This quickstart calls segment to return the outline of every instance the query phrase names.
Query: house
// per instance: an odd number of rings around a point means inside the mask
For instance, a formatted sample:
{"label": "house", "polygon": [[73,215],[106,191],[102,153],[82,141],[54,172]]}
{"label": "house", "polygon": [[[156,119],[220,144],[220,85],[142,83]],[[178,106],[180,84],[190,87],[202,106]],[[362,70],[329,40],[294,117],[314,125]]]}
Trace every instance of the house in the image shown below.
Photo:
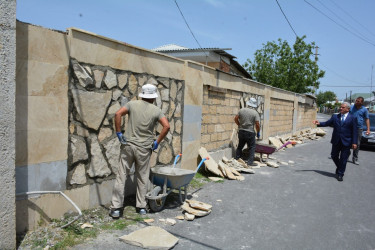
{"label": "house", "polygon": [[231,50],[231,48],[194,48],[192,49],[185,47],[173,44],[168,44],[152,49],[154,51],[165,54],[185,60],[189,60],[201,63],[212,67],[222,71],[247,78],[252,79],[251,75],[235,60],[236,57],[226,52],[227,50]]}

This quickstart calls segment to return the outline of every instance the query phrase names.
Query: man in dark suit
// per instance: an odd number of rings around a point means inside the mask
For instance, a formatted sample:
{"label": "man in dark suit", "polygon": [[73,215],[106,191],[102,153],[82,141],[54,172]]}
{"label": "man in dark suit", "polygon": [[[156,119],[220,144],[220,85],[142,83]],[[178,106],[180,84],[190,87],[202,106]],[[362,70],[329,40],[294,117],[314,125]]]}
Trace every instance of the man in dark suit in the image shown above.
{"label": "man in dark suit", "polygon": [[329,120],[325,122],[320,122],[314,119],[313,123],[321,127],[332,126],[333,130],[331,141],[332,144],[331,157],[334,162],[336,166],[336,172],[338,181],[343,181],[343,178],[348,158],[350,155],[350,148],[356,149],[358,137],[357,132],[357,118],[353,115],[349,113],[350,107],[349,103],[343,102],[340,107],[340,113],[332,115],[332,116]]}

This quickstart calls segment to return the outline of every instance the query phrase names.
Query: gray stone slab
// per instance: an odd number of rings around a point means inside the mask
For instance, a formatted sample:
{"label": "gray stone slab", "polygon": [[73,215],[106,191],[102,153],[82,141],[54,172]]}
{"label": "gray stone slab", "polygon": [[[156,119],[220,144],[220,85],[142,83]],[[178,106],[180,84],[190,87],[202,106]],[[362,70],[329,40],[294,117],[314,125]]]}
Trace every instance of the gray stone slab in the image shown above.
{"label": "gray stone slab", "polygon": [[66,189],[67,162],[66,160],[62,161],[58,161],[45,163],[36,164],[25,166],[16,167],[16,193],[20,193],[34,191],[61,191]]}
{"label": "gray stone slab", "polygon": [[165,230],[161,228],[153,226],[149,226],[136,231],[124,236],[120,237],[119,239],[129,244],[149,249],[170,249],[175,246],[178,242],[178,238],[169,233]]}

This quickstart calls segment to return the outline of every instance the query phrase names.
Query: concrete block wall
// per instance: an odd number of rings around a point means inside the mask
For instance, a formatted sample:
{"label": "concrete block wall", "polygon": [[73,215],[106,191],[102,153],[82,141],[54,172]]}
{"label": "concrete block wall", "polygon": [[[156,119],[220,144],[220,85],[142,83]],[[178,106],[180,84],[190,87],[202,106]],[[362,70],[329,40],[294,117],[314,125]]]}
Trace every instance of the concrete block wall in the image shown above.
{"label": "concrete block wall", "polygon": [[298,115],[297,130],[301,130],[306,128],[310,128],[311,126],[312,121],[311,117],[314,117],[316,114],[316,107],[315,107],[310,104],[306,103],[298,103]]}
{"label": "concrete block wall", "polygon": [[234,118],[240,108],[240,98],[242,97],[242,93],[237,91],[227,90],[224,93],[215,91],[209,90],[209,86],[204,86],[203,89],[202,121],[201,138],[201,146],[205,147],[209,151],[215,150],[228,147],[233,130],[237,126],[234,122]]}
{"label": "concrete block wall", "polygon": [[270,101],[270,115],[269,124],[270,136],[288,134],[288,133],[292,133],[293,129],[293,118],[294,102],[292,101],[279,99],[275,98],[271,98]]}

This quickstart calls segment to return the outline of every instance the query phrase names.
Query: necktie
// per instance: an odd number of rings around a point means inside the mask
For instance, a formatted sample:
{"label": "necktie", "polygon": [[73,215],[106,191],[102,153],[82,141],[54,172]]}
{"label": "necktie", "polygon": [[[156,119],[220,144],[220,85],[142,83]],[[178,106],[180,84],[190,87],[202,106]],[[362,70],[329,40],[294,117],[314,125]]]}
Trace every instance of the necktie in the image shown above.
{"label": "necktie", "polygon": [[341,118],[341,127],[344,123],[344,115],[342,115]]}

